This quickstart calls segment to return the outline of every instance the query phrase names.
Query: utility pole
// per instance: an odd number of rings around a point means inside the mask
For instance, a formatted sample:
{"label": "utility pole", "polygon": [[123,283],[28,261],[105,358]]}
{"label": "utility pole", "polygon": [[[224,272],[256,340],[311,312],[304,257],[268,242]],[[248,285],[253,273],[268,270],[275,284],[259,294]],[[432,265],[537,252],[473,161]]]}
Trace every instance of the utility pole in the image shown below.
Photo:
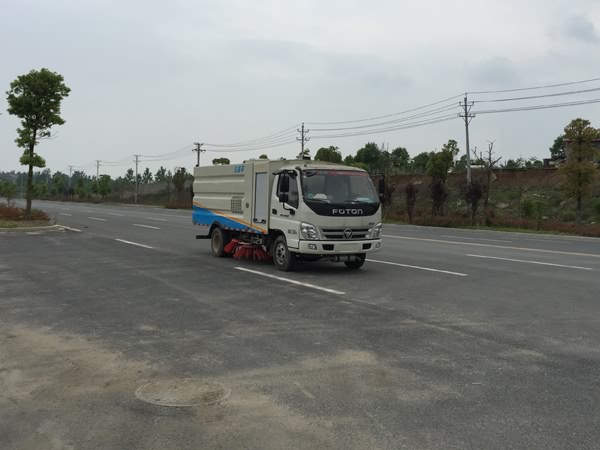
{"label": "utility pole", "polygon": [[137,154],[134,155],[135,159],[135,188],[134,199],[134,203],[138,204],[138,186],[139,188],[138,181],[138,167],[139,159],[141,155]]}
{"label": "utility pole", "polygon": [[96,160],[97,172],[96,179],[97,184],[99,180],[99,169],[101,161],[100,160]]}
{"label": "utility pole", "polygon": [[459,113],[459,117],[463,118],[465,123],[466,143],[466,151],[467,173],[467,183],[470,184],[471,182],[471,173],[470,156],[469,131],[469,124],[471,120],[475,117],[475,114],[471,114],[470,111],[474,103],[475,102],[468,102],[467,92],[465,93],[464,102],[459,104],[463,109],[463,113]]}
{"label": "utility pole", "polygon": [[200,148],[205,144],[196,142],[193,144],[197,147],[196,148],[191,150],[194,152],[197,152],[197,163],[196,167],[199,167],[200,165],[200,153],[202,152],[206,152],[206,150]]}
{"label": "utility pole", "polygon": [[305,130],[305,126],[303,121],[301,129],[297,129],[297,130],[301,135],[302,136],[296,138],[297,140],[301,142],[301,150],[300,159],[304,159],[304,144],[310,140],[306,135],[310,130]]}
{"label": "utility pole", "polygon": [[72,174],[73,166],[71,165],[67,166],[69,167],[69,186],[68,184],[69,189],[71,188],[71,184]]}

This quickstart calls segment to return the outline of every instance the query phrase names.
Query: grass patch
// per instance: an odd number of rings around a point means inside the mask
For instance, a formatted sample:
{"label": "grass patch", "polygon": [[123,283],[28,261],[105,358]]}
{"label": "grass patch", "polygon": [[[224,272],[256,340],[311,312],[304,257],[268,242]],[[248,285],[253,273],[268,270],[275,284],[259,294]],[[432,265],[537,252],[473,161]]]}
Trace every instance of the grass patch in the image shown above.
{"label": "grass patch", "polygon": [[0,219],[0,228],[8,229],[17,228],[18,225],[17,222],[4,220]]}

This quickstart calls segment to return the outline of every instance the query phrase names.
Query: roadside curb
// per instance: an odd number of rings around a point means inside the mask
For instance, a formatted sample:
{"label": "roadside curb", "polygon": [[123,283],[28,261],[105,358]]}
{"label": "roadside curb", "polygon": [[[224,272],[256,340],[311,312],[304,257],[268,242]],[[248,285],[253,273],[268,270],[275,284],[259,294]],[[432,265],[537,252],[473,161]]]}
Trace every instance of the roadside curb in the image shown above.
{"label": "roadside curb", "polygon": [[50,225],[48,226],[29,227],[5,228],[0,228],[0,233],[12,233],[24,232],[47,231],[62,231],[66,228],[60,225]]}

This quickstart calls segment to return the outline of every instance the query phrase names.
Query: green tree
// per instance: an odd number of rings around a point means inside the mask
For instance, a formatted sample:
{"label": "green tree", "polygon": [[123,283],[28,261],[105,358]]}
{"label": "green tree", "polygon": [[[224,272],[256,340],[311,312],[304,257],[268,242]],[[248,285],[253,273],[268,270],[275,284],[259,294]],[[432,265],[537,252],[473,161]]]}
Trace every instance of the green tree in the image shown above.
{"label": "green tree", "polygon": [[15,196],[17,188],[15,183],[5,180],[0,180],[0,196],[5,197],[7,201],[7,204],[10,205],[11,201]]}
{"label": "green tree", "polygon": [[148,167],[146,167],[146,168],[142,175],[142,180],[141,180],[143,184],[148,184],[152,182],[153,180],[153,176]]}
{"label": "green tree", "polygon": [[173,177],[172,181],[179,196],[180,195],[182,191],[183,192],[187,175],[186,169],[183,167],[181,167],[177,169],[177,170],[173,176]]}
{"label": "green tree", "polygon": [[391,162],[393,167],[402,170],[408,170],[410,166],[410,157],[408,152],[406,148],[402,147],[398,147],[391,152]]}
{"label": "green tree", "polygon": [[590,193],[596,172],[594,160],[595,152],[592,141],[597,135],[597,131],[593,128],[588,120],[577,118],[565,127],[565,139],[568,144],[568,149],[566,155],[567,161],[560,169],[564,179],[563,187],[567,195],[576,200],[576,222],[581,224],[582,216],[582,204],[584,197]]}
{"label": "green tree", "polygon": [[265,154],[261,154],[259,157],[259,159],[267,159],[268,161],[269,157]]}
{"label": "green tree", "polygon": [[112,190],[112,180],[110,176],[108,175],[100,175],[97,185],[98,185],[97,192],[101,197],[103,200]]}
{"label": "green tree", "polygon": [[317,152],[314,159],[321,161],[325,161],[337,163],[342,163],[342,156],[340,151],[338,147],[334,146],[328,147],[321,147]]}
{"label": "green tree", "polygon": [[47,196],[48,192],[48,184],[45,182],[35,182],[33,186],[33,197],[38,198],[43,198]]}
{"label": "green tree", "polygon": [[426,173],[427,169],[429,165],[429,161],[433,152],[422,152],[414,157],[411,162],[412,170],[415,173],[422,174]]}
{"label": "green tree", "polygon": [[230,164],[230,160],[227,158],[223,157],[221,158],[216,158],[212,160],[212,164],[215,165],[228,165]]}
{"label": "green tree", "polygon": [[29,167],[28,172],[26,202],[26,215],[30,218],[33,192],[33,167],[45,168],[45,160],[34,151],[40,140],[51,136],[50,128],[55,125],[63,125],[66,121],[60,117],[62,100],[69,95],[70,89],[64,83],[64,78],[60,75],[42,67],[41,71],[33,70],[26,74],[20,76],[10,84],[10,88],[7,92],[8,113],[21,119],[21,127],[17,129],[18,136],[15,141],[18,147],[25,149],[20,159],[21,164]]}
{"label": "green tree", "polygon": [[162,165],[157,171],[154,178],[156,182],[165,182],[166,170]]}
{"label": "green tree", "polygon": [[68,179],[67,175],[60,173],[62,172],[56,171],[52,177],[52,181],[51,194],[59,197],[64,195],[67,190]]}
{"label": "green tree", "polygon": [[454,161],[459,152],[457,141],[451,139],[443,146],[441,151],[431,154],[428,164],[428,174],[433,178],[440,179],[444,184],[446,183],[448,174],[454,166]]}
{"label": "green tree", "polygon": [[526,161],[521,157],[520,157],[516,159],[511,159],[507,160],[505,164],[502,167],[506,169],[520,169],[525,168]]}
{"label": "green tree", "polygon": [[167,191],[167,201],[171,200],[170,199],[170,186],[173,180],[173,175],[171,171],[167,171],[165,175],[165,179]]}
{"label": "green tree", "polygon": [[375,143],[369,142],[364,147],[359,150],[354,158],[354,164],[359,163],[370,172],[376,172],[386,168],[386,162],[389,163],[389,152],[385,156],[383,153]]}
{"label": "green tree", "polygon": [[459,152],[458,143],[454,140],[450,139],[442,148],[439,152],[435,152],[430,155],[428,166],[428,175],[432,176],[431,193],[433,202],[432,215],[444,215],[444,207],[448,197],[448,190],[446,184],[448,174],[454,166],[454,161]]}
{"label": "green tree", "polygon": [[565,159],[564,138],[564,134],[560,134],[554,141],[553,145],[549,149],[551,156],[551,160],[561,160],[561,161]]}
{"label": "green tree", "polygon": [[543,168],[543,161],[540,160],[536,157],[534,156],[529,158],[529,159],[525,161],[525,168]]}

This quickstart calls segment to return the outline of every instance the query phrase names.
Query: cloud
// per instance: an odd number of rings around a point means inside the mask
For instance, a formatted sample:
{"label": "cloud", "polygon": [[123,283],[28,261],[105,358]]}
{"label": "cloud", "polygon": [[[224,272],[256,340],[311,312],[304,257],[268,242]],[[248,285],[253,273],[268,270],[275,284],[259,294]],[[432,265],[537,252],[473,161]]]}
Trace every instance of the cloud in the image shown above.
{"label": "cloud", "polygon": [[576,16],[572,16],[567,18],[564,24],[564,31],[567,36],[573,39],[589,43],[596,43],[600,41],[600,39],[596,31],[595,25],[586,17],[583,15],[578,15]]}
{"label": "cloud", "polygon": [[513,85],[517,84],[518,77],[516,70],[512,61],[504,57],[494,57],[478,63],[469,69],[469,77],[476,85],[491,86],[500,86]]}

